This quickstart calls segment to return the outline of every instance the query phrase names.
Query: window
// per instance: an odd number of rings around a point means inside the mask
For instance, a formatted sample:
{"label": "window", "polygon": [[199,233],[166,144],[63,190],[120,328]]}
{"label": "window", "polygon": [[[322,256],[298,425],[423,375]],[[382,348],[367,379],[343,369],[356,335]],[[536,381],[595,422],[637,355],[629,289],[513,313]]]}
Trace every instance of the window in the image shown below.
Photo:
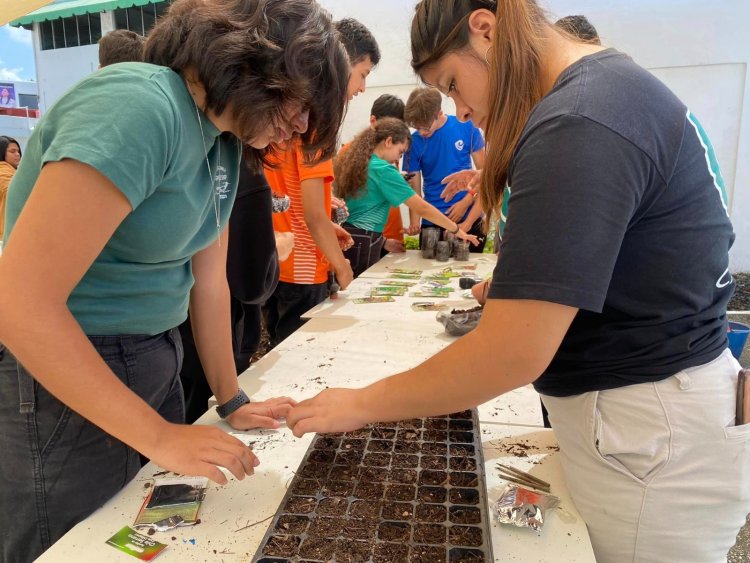
{"label": "window", "polygon": [[19,93],[17,103],[20,108],[27,107],[30,109],[39,109],[38,102],[38,96],[34,94],[23,94]]}
{"label": "window", "polygon": [[95,13],[56,19],[51,21],[44,21],[40,23],[41,49],[45,50],[67,48],[95,44],[101,37],[101,28],[100,13]]}
{"label": "window", "polygon": [[170,1],[161,1],[138,7],[123,8],[114,10],[115,29],[126,29],[137,33],[141,35],[147,35],[159,19],[164,16],[168,9]]}

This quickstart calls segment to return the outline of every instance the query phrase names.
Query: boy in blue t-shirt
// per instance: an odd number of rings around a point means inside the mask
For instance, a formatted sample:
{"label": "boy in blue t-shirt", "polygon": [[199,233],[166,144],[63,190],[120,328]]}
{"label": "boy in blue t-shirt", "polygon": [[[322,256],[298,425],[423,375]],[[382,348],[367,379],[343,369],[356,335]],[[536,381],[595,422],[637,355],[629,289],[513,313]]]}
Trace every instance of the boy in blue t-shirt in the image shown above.
{"label": "boy in blue t-shirt", "polygon": [[[481,229],[482,211],[478,203],[466,192],[460,192],[447,202],[442,199],[441,194],[444,189],[443,179],[452,173],[472,168],[472,162],[478,168],[482,167],[484,160],[484,141],[481,131],[473,125],[471,121],[461,122],[454,116],[445,115],[441,110],[442,97],[438,90],[431,88],[416,88],[410,95],[406,105],[404,117],[407,124],[417,130],[412,135],[412,143],[409,151],[404,157],[404,170],[415,174],[409,182],[416,193],[422,195],[426,201],[440,210],[452,220],[458,223],[461,229],[478,237],[481,244],[471,247],[472,252],[483,252],[486,237]],[[416,234],[420,226],[420,220],[414,213],[410,213],[409,234]],[[421,227],[437,227],[429,221],[422,220]]]}

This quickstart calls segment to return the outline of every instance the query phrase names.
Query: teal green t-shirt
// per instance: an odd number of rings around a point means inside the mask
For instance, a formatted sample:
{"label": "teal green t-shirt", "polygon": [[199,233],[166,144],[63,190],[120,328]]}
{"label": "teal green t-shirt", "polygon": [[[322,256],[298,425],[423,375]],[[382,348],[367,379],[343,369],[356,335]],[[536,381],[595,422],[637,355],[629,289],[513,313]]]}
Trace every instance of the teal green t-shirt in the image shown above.
{"label": "teal green t-shirt", "polygon": [[385,227],[391,207],[396,207],[416,194],[395,167],[373,154],[368,165],[368,178],[366,187],[355,196],[345,200],[350,214],[347,222],[361,229],[382,233]]}
{"label": "teal green t-shirt", "polygon": [[122,63],[98,70],[69,90],[42,118],[30,138],[8,195],[6,217],[6,244],[12,245],[12,229],[32,190],[44,164],[69,158],[90,165],[108,178],[125,196],[133,207],[69,297],[68,306],[87,335],[156,334],[175,327],[186,319],[189,293],[194,281],[191,268],[191,256],[217,240],[216,207],[220,208],[220,228],[225,228],[236,193],[241,155],[240,142],[230,134],[221,134],[202,112],[198,111],[180,75],[167,68],[143,63]]}

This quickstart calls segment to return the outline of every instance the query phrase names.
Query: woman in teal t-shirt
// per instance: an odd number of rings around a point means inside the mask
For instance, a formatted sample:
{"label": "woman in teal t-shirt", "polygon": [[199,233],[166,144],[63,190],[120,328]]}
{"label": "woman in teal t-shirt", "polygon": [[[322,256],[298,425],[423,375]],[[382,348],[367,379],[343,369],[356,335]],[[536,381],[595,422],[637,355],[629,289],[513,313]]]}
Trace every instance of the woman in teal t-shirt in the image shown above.
{"label": "woman in teal t-shirt", "polygon": [[307,153],[321,159],[331,157],[345,106],[349,64],[328,16],[314,0],[176,0],[148,37],[144,63],[123,63],[94,72],[61,97],[39,122],[28,144],[8,197],[6,240],[0,265],[0,496],[1,562],[31,561],[130,481],[140,468],[137,451],[176,474],[202,475],[224,484],[223,466],[240,479],[252,473],[259,460],[240,441],[215,426],[183,426],[184,406],[179,377],[182,349],[175,327],[185,320],[189,303],[197,349],[222,416],[233,428],[275,427],[294,402],[286,397],[252,404],[239,388],[232,354],[226,265],[227,223],[235,194],[243,144],[256,164],[266,155],[268,144],[300,136]]}
{"label": "woman in teal t-shirt", "polygon": [[411,139],[410,131],[403,121],[395,118],[383,118],[374,123],[372,127],[359,134],[337,158],[335,164],[336,190],[337,196],[345,199],[350,215],[343,226],[354,238],[354,245],[344,253],[351,263],[355,278],[380,259],[384,239],[383,232],[391,208],[404,204],[418,215],[447,230],[462,239],[478,244],[477,238],[459,229],[458,225],[414,192],[395,166],[409,146]]}

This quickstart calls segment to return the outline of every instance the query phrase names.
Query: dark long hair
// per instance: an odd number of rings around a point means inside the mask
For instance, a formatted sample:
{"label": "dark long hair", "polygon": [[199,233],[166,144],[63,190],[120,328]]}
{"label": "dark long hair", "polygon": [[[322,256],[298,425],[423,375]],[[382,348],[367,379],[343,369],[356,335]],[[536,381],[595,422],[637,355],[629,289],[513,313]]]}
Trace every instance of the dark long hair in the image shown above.
{"label": "dark long hair", "polygon": [[367,183],[369,162],[375,149],[379,143],[391,138],[394,143],[411,142],[411,135],[409,129],[403,121],[395,118],[383,118],[376,121],[372,128],[368,128],[359,134],[350,144],[334,161],[334,175],[336,179],[336,196],[343,198],[354,197]]}
{"label": "dark long hair", "polygon": [[545,30],[551,28],[542,10],[534,0],[504,0],[500,3],[493,0],[423,0],[417,5],[411,31],[412,66],[418,74],[449,53],[465,51],[468,47],[469,35],[468,19],[472,12],[479,9],[486,9],[496,14],[497,25],[492,47],[489,96],[490,108],[485,132],[488,150],[484,166],[480,193],[482,206],[487,212],[499,210],[512,156],[523,129],[533,108],[543,97],[540,77],[541,69],[541,56]]}
{"label": "dark long hair", "polygon": [[0,161],[5,161],[5,158],[8,147],[12,143],[17,145],[19,148],[19,155],[23,156],[22,155],[20,145],[17,140],[11,137],[7,136],[0,136]]}
{"label": "dark long hair", "polygon": [[[301,135],[304,150],[310,162],[331,157],[337,144],[338,132],[346,109],[349,66],[347,53],[338,39],[329,14],[313,0],[175,0],[166,15],[150,33],[145,48],[145,61],[168,67],[180,73],[193,68],[206,91],[206,108],[220,115],[228,108],[237,123],[244,141],[250,140],[269,125],[282,121],[282,109],[288,104],[300,104],[310,112],[307,132]],[[249,149],[246,154],[256,165],[273,149]]]}

